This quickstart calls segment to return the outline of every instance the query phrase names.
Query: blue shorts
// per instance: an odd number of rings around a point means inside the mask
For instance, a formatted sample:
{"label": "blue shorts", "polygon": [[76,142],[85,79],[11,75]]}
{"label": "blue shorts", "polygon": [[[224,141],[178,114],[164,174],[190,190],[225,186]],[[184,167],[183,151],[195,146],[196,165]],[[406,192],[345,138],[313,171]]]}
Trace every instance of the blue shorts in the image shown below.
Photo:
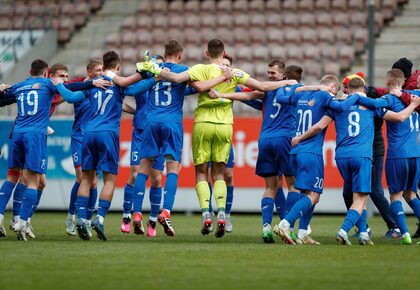
{"label": "blue shorts", "polygon": [[291,164],[293,169],[295,173],[294,176],[296,176],[295,183],[295,188],[305,191],[312,191],[322,193],[323,189],[324,181],[324,166],[323,157],[319,155],[312,153],[299,153],[291,155]]}
{"label": "blue shorts", "polygon": [[71,138],[71,146],[72,156],[74,167],[80,167],[82,162],[81,154],[82,152],[82,146],[83,136],[76,135],[72,135]]}
{"label": "blue shorts", "polygon": [[281,172],[287,176],[292,176],[293,172],[291,167],[290,158],[291,139],[287,137],[277,137],[273,138],[260,138],[258,142],[258,149],[259,149],[257,162],[256,165],[256,175],[263,177],[278,176]]}
{"label": "blue shorts", "polygon": [[371,193],[372,171],[372,160],[369,158],[336,158],[337,166],[347,188],[351,188],[353,193],[355,192],[360,193]]}
{"label": "blue shorts", "polygon": [[85,132],[83,137],[82,148],[82,170],[94,170],[101,171],[117,175],[118,173],[119,151],[119,133],[112,131],[99,131],[95,132]]}
{"label": "blue shorts", "polygon": [[230,150],[228,161],[226,164],[226,168],[233,168],[234,166],[234,160],[235,156],[234,154],[233,145],[231,145]]}
{"label": "blue shorts", "polygon": [[10,141],[9,142],[9,151],[8,168],[17,168],[26,169],[40,174],[44,174],[46,172],[48,164],[47,147],[47,135],[39,133],[13,133]]}
{"label": "blue shorts", "polygon": [[[140,163],[141,141],[143,130],[141,129],[133,128],[132,136],[130,160],[130,165],[133,166],[137,165],[137,167]],[[161,171],[163,171],[164,167],[165,159],[161,153],[159,156],[155,158],[152,168]]]}
{"label": "blue shorts", "polygon": [[182,153],[183,145],[183,128],[182,123],[148,123],[145,128],[142,134],[141,143],[140,159],[147,158],[157,158],[160,154],[166,157],[171,156],[173,160],[181,162]]}
{"label": "blue shorts", "polygon": [[396,193],[403,191],[410,190],[416,192],[419,184],[420,174],[420,158],[418,157],[416,158],[411,158],[389,159],[386,160],[385,169],[386,177],[389,191],[391,194]]}

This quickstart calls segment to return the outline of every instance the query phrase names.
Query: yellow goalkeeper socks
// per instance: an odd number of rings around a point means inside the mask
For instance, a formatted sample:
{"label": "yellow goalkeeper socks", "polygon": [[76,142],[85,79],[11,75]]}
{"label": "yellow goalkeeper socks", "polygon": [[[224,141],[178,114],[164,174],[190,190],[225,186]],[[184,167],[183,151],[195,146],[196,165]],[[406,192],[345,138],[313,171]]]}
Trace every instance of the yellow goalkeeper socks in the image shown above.
{"label": "yellow goalkeeper socks", "polygon": [[214,182],[214,194],[215,196],[218,209],[218,211],[225,211],[226,203],[227,192],[227,188],[226,184],[224,180],[216,180],[218,181]]}
{"label": "yellow goalkeeper socks", "polygon": [[209,185],[207,181],[202,181],[198,183],[197,183],[195,189],[196,187],[196,191],[200,206],[202,212],[208,211],[209,210],[210,196],[210,190]]}

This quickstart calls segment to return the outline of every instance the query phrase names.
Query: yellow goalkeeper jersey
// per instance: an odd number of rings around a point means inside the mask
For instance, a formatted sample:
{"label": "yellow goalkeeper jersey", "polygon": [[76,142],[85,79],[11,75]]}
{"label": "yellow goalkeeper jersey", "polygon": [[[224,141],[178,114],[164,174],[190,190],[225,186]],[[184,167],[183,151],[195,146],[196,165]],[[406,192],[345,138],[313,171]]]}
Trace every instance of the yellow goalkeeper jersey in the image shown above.
{"label": "yellow goalkeeper jersey", "polygon": [[[222,124],[233,124],[233,117],[232,106],[233,102],[230,100],[221,98],[217,99],[214,99],[210,97],[208,92],[203,92],[199,94],[198,103],[195,112],[195,123],[202,122],[206,122]],[[191,81],[199,81],[210,80],[223,74],[223,70],[216,64],[197,64],[189,69],[188,71]],[[231,93],[235,92],[237,84],[241,84],[244,85],[250,76],[249,74],[237,69],[233,69],[232,77],[230,83],[222,82],[213,88],[222,93]]]}

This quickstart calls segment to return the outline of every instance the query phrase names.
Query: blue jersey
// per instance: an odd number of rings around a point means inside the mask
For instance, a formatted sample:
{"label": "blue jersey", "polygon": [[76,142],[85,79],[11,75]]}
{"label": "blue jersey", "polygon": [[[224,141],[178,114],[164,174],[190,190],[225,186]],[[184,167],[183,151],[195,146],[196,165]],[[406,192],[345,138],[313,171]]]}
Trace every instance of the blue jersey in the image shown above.
{"label": "blue jersey", "polygon": [[39,133],[47,135],[47,128],[50,115],[52,100],[56,93],[56,89],[51,80],[47,78],[37,77],[30,77],[22,82],[15,84],[5,93],[5,97],[9,97],[13,96],[16,98],[18,110],[18,115],[15,122],[14,133],[26,133],[28,132]]}
{"label": "blue jersey", "polygon": [[[187,82],[181,83],[173,83],[165,80],[161,80],[152,87],[149,91],[149,95],[147,101],[147,122],[169,122],[182,123],[182,119],[183,113],[182,109]],[[163,63],[163,68],[169,68],[171,72],[180,73],[188,70],[188,67],[184,65],[172,63]]]}
{"label": "blue jersey", "polygon": [[348,109],[340,113],[335,112],[331,110],[328,110],[327,115],[335,120],[336,136],[336,151],[335,158],[343,158],[364,157],[372,159],[373,155],[374,123],[374,117],[378,117],[377,111],[370,110],[365,107],[358,104],[355,104]]}
{"label": "blue jersey", "polygon": [[134,127],[141,130],[144,129],[146,121],[146,108],[145,108],[147,97],[148,99],[148,91],[144,91],[146,92],[139,93],[135,95],[136,109],[133,119],[133,123],[132,121],[133,127]]}
{"label": "blue jersey", "polygon": [[263,104],[263,119],[261,131],[260,138],[267,138],[283,136],[292,138],[294,135],[296,126],[295,115],[295,107],[290,105],[285,104],[281,104],[277,102],[276,97],[281,95],[286,96],[292,96],[297,88],[301,86],[301,84],[297,84],[297,85],[282,87],[274,91],[267,92],[264,97]]}
{"label": "blue jersey", "polygon": [[75,103],[74,104],[74,120],[72,128],[72,136],[76,137],[80,137],[83,136],[83,132],[84,132],[88,121],[90,117],[91,110],[90,109],[90,101],[89,99],[85,99],[79,102]]}
{"label": "blue jersey", "polygon": [[[290,102],[292,105],[296,105],[296,117],[297,121],[296,132],[296,136],[300,136],[320,120],[324,115],[329,107],[329,104],[336,98],[327,92],[321,91],[306,91],[294,95],[290,98]],[[291,154],[295,154],[304,152],[309,153],[313,153],[318,155],[322,155],[322,149],[326,130],[325,128],[322,132],[310,138],[303,141],[296,146],[292,147]]]}
{"label": "blue jersey", "polygon": [[[419,116],[418,112],[413,112],[403,123],[386,121],[387,127],[388,148],[387,153],[387,159],[407,158],[420,157],[420,151],[417,139],[419,132]],[[388,110],[399,112],[405,109],[406,107],[399,98],[390,94],[388,94],[382,97],[388,101],[388,107],[381,110],[380,114],[382,118]]]}
{"label": "blue jersey", "polygon": [[120,127],[120,121],[122,110],[122,104],[124,97],[124,89],[114,84],[105,90],[98,88],[94,88],[84,92],[87,98],[89,98],[90,104],[90,115],[85,132],[106,131],[115,131],[119,133]]}

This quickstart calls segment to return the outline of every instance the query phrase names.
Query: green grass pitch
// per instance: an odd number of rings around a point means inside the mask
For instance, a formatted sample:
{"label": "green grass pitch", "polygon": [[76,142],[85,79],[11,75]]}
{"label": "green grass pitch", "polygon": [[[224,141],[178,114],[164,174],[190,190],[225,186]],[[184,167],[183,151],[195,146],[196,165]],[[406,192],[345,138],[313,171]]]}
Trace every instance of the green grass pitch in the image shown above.
{"label": "green grass pitch", "polygon": [[[8,230],[8,236],[0,240],[0,289],[99,289],[158,289],[162,290],[191,289],[355,289],[420,289],[420,245],[402,246],[395,240],[387,240],[382,237],[386,229],[382,220],[378,217],[369,220],[375,246],[359,246],[356,242],[352,247],[337,245],[334,236],[342,221],[344,216],[315,216],[311,225],[314,232],[312,236],[321,242],[321,246],[291,246],[282,244],[278,238],[275,244],[263,244],[261,238],[261,219],[259,215],[233,215],[234,232],[216,240],[214,235],[203,237],[200,233],[200,216],[173,215],[173,222],[176,232],[176,238],[166,237],[159,225],[157,238],[148,238],[144,236],[124,235],[119,232],[120,214],[110,214],[106,219],[105,225],[109,240],[103,243],[95,238],[83,242],[77,237],[67,237],[64,228],[66,213],[36,213],[33,222],[37,238],[26,243],[18,242],[14,233]],[[411,230],[416,230],[415,219],[411,217],[407,219]],[[10,211],[5,220],[10,221]]]}

